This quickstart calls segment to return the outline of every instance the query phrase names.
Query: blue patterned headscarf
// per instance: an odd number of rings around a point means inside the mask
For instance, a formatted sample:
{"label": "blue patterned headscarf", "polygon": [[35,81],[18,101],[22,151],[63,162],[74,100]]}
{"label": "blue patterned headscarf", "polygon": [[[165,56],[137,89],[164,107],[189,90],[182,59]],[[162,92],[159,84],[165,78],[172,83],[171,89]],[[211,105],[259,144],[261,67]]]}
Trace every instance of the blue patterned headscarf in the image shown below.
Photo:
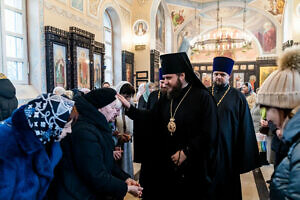
{"label": "blue patterned headscarf", "polygon": [[35,99],[29,102],[26,106],[24,110],[25,115],[28,121],[28,124],[40,141],[44,144],[49,143],[47,142],[57,141],[71,113],[72,109],[74,105],[74,101],[68,99],[58,95],[50,94],[43,94],[39,96]]}

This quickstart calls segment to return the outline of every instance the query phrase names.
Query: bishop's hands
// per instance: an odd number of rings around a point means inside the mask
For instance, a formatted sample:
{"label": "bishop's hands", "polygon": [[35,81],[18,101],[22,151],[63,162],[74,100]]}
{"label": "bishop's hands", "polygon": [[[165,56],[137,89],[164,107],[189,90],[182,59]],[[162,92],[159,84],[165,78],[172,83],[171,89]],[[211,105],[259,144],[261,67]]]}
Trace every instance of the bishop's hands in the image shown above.
{"label": "bishop's hands", "polygon": [[119,94],[118,93],[115,97],[120,100],[123,106],[127,109],[129,109],[131,105],[130,102],[125,99],[122,95]]}
{"label": "bishop's hands", "polygon": [[128,192],[134,196],[137,197],[141,197],[142,195],[142,191],[143,189],[138,182],[130,178],[128,178],[128,180],[127,178],[125,182],[128,186]]}
{"label": "bishop's hands", "polygon": [[182,150],[177,151],[173,156],[172,154],[171,159],[175,165],[179,166],[185,161],[187,157],[186,156]]}

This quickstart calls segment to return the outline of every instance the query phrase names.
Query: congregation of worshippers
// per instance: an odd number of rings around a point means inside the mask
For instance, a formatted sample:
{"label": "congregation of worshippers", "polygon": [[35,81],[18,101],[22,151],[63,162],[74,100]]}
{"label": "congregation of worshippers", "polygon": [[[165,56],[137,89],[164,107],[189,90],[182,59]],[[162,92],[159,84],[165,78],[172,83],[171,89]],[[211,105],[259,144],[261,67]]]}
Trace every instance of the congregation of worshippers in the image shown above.
{"label": "congregation of worshippers", "polygon": [[[52,93],[42,94],[19,107],[12,82],[3,73],[0,80],[1,86],[0,167],[0,199],[123,199],[127,192],[142,199],[196,199],[200,196],[204,199],[242,199],[240,175],[265,165],[273,164],[274,172],[270,181],[270,199],[299,199],[299,171],[300,101],[300,47],[285,49],[278,62],[280,68],[270,74],[256,93],[253,89],[251,83],[243,83],[241,88],[233,88],[229,82],[234,63],[231,58],[219,56],[213,59],[213,83],[211,87],[205,87],[194,71],[186,53],[175,53],[160,55],[161,67],[159,71],[159,85],[149,82],[139,85],[137,92],[130,82],[122,81],[115,86],[103,81],[101,88],[90,89],[86,88],[66,90],[62,87],[55,87]],[[134,163],[141,163],[138,176],[134,169]],[[262,142],[262,137],[266,137],[266,144]]]}
{"label": "congregation of worshippers", "polygon": [[0,200],[243,200],[300,200],[300,0],[0,0]]}

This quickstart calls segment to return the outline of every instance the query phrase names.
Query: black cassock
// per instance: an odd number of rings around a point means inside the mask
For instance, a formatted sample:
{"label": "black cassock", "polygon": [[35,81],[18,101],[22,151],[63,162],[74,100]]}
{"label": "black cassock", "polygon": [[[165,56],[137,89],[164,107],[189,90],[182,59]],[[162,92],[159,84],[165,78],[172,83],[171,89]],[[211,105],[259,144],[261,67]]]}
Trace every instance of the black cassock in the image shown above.
{"label": "black cassock", "polygon": [[[218,146],[218,128],[216,124],[217,118],[217,109],[213,98],[206,89],[200,89],[199,87],[193,86],[179,107],[175,116],[176,130],[172,137],[168,130],[167,125],[170,119],[170,100],[163,94],[152,110],[148,111],[137,110],[132,105],[126,114],[134,120],[138,119],[145,131],[144,134],[148,141],[151,141],[151,146],[148,146],[144,156],[148,168],[146,177],[144,177],[147,183],[144,187],[144,199],[210,199],[210,195],[212,180],[216,172],[216,150]],[[188,157],[178,168],[172,161],[170,157],[179,150],[183,150]],[[173,114],[177,106],[184,95],[191,86],[189,85],[184,88],[179,96],[173,100]]]}
{"label": "black cassock", "polygon": [[[218,107],[219,128],[221,132],[223,156],[221,165],[223,169],[221,173],[218,174],[222,184],[217,187],[221,198],[223,199],[230,199],[237,200],[242,199],[241,192],[240,174],[250,171],[260,166],[259,159],[258,147],[255,133],[253,123],[248,104],[243,94],[235,88],[230,88],[228,92],[221,102]],[[214,89],[214,97],[217,103],[218,103],[225,93],[228,88],[228,85],[224,87],[220,87],[216,86]],[[209,89],[211,93],[212,88]],[[223,173],[225,169],[226,173]]]}

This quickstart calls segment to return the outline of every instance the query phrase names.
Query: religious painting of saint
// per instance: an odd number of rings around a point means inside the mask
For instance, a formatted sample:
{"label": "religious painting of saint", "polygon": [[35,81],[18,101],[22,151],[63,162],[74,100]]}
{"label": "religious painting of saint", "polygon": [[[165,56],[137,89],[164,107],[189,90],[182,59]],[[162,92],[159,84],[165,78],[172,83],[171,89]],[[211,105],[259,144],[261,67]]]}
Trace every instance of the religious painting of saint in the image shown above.
{"label": "religious painting of saint", "polygon": [[99,54],[95,54],[93,55],[94,59],[94,87],[97,88],[101,88],[101,56]]}
{"label": "religious painting of saint", "polygon": [[262,84],[266,79],[273,71],[277,70],[278,67],[276,66],[266,66],[264,67],[260,67],[260,74],[259,85],[261,86]]}
{"label": "religious painting of saint", "polygon": [[126,81],[127,81],[133,84],[133,78],[132,74],[133,74],[132,64],[126,63]]}
{"label": "religious painting of saint", "polygon": [[146,35],[144,34],[147,32],[148,28],[147,23],[143,20],[137,20],[135,23],[133,28],[134,30],[135,35],[140,36]]}
{"label": "religious painting of saint", "polygon": [[285,0],[277,0],[273,1],[269,0],[268,3],[269,3],[268,7],[264,8],[272,14],[276,16],[277,15],[283,14],[284,7],[285,3]]}
{"label": "religious painting of saint", "polygon": [[276,49],[276,28],[274,24],[270,21],[263,20],[265,21],[262,22],[262,26],[255,34],[255,35],[261,45],[262,48],[264,53],[275,53]]}
{"label": "religious painting of saint", "polygon": [[202,79],[201,79],[204,86],[206,87],[210,87],[212,84],[212,74],[210,73],[202,73]]}
{"label": "religious painting of saint", "polygon": [[165,16],[163,7],[161,3],[160,4],[157,11],[156,18],[156,49],[162,52],[165,52]]}
{"label": "religious painting of saint", "polygon": [[89,63],[90,65],[89,56],[89,49],[78,47],[77,48],[77,80],[78,84],[77,87],[80,88],[90,88],[90,70]]}
{"label": "religious painting of saint", "polygon": [[71,7],[82,12],[83,12],[83,0],[71,0]]}
{"label": "religious painting of saint", "polygon": [[54,73],[54,86],[60,86],[66,88],[66,47],[58,44],[53,44],[53,55]]}
{"label": "religious painting of saint", "polygon": [[237,88],[241,88],[244,82],[244,73],[234,73],[233,80],[233,87]]}
{"label": "religious painting of saint", "polygon": [[184,13],[184,9],[180,9],[182,10],[177,11],[179,12],[173,11],[171,13],[172,22],[175,27],[183,23],[184,22],[184,18],[183,13]]}
{"label": "religious painting of saint", "polygon": [[241,65],[240,68],[242,70],[246,70],[247,69],[247,65]]}
{"label": "religious painting of saint", "polygon": [[249,81],[253,89],[255,89],[255,84],[256,80],[257,80],[255,75],[251,75],[249,78]]}

